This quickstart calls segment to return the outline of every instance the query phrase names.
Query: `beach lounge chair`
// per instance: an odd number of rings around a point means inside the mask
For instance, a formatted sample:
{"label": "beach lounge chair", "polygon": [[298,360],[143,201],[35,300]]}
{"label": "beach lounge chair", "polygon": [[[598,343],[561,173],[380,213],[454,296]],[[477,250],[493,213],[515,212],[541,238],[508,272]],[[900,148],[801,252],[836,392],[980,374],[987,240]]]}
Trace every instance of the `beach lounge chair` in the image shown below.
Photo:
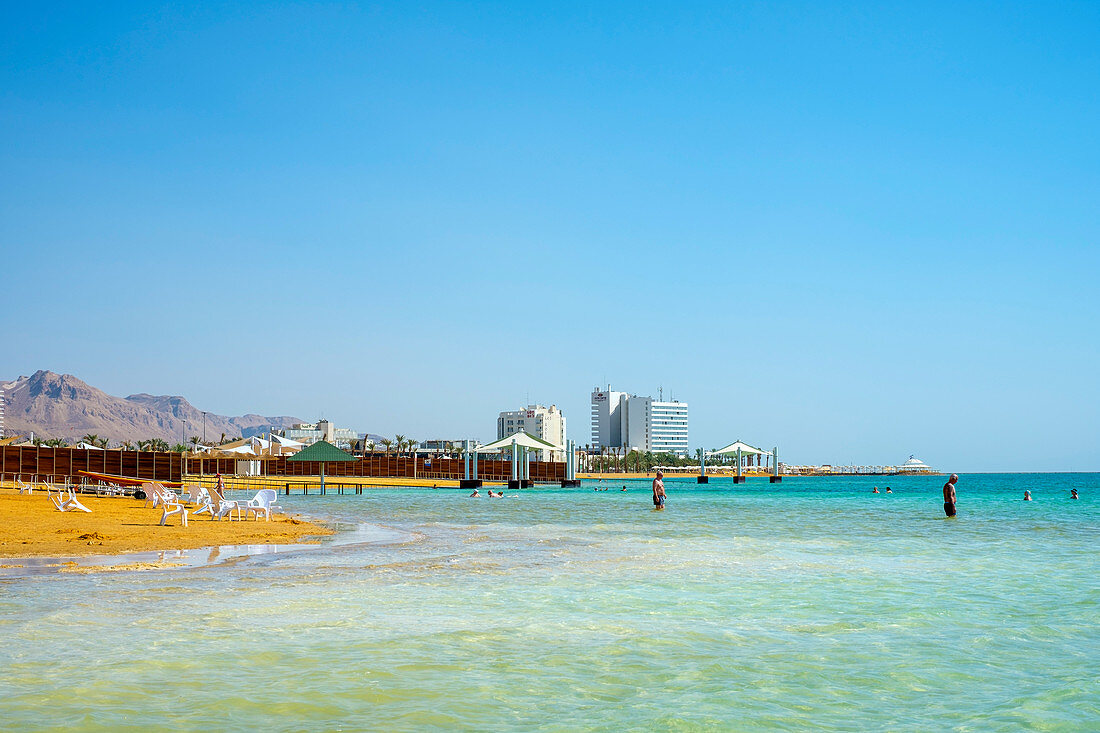
{"label": "beach lounge chair", "polygon": [[33,486],[25,483],[19,480],[16,480],[16,484],[20,494],[33,494]]}
{"label": "beach lounge chair", "polygon": [[163,514],[160,522],[160,526],[164,526],[168,517],[177,514],[181,515],[181,522],[184,527],[188,527],[187,510],[179,500],[179,496],[173,498],[166,498],[162,500],[161,505],[163,508]]}
{"label": "beach lounge chair", "polygon": [[204,511],[208,511],[214,519],[220,520],[221,517],[231,514],[233,510],[237,510],[237,517],[240,521],[241,506],[244,502],[233,500],[227,500],[220,494],[216,488],[211,487],[207,489],[208,499],[208,503],[192,514],[197,514]]}
{"label": "beach lounge chair", "polygon": [[264,489],[259,491],[253,499],[244,503],[243,508],[247,515],[254,515],[257,519],[260,513],[264,513],[266,521],[270,521],[271,508],[279,508],[274,503],[277,499],[277,491],[270,489]]}
{"label": "beach lounge chair", "polygon": [[163,503],[178,503],[179,496],[165,487],[161,484],[157,482],[147,482],[142,485],[142,489],[146,494],[146,502],[144,506],[148,506],[151,501],[153,508]]}
{"label": "beach lounge chair", "polygon": [[187,494],[187,501],[192,504],[199,505],[204,505],[208,503],[208,495],[206,491],[203,487],[196,485],[189,485],[185,487]]}
{"label": "beach lounge chair", "polygon": [[76,497],[76,493],[71,490],[68,493],[68,498],[65,498],[65,494],[61,489],[57,489],[56,497],[52,492],[53,487],[48,485],[47,493],[50,499],[58,510],[63,512],[68,511],[82,511],[91,514],[91,510],[84,506]]}

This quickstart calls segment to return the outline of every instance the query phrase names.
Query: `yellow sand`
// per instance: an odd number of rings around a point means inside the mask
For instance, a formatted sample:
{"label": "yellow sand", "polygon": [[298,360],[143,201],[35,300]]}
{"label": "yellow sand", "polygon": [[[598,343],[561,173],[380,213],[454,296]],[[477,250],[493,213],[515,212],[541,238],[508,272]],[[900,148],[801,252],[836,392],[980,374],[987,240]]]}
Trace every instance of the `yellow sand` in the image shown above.
{"label": "yellow sand", "polygon": [[44,491],[24,496],[4,489],[0,494],[0,559],[30,556],[74,556],[185,549],[219,545],[258,544],[284,544],[314,542],[316,536],[332,534],[330,529],[289,516],[272,514],[272,520],[214,521],[206,514],[189,518],[189,527],[182,527],[179,515],[169,517],[166,526],[158,526],[163,512],[160,508],[143,508],[144,502],[129,498],[97,497],[93,495],[80,495],[79,500],[93,512],[58,512]]}

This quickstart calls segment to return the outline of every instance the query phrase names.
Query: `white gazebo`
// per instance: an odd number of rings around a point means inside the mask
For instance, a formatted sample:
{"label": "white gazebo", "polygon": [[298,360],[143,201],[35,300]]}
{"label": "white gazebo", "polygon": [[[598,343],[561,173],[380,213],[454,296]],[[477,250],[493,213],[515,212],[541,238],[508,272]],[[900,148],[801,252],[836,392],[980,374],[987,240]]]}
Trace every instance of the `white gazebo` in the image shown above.
{"label": "white gazebo", "polygon": [[[507,450],[511,451],[511,481],[530,481],[530,451],[560,451],[565,449],[521,430],[510,435],[488,444],[475,448],[472,452],[468,451],[465,457],[466,461],[465,474],[466,480],[477,480],[477,458],[480,453],[503,451]],[[471,454],[473,458],[473,472],[471,476],[470,465]]]}
{"label": "white gazebo", "polygon": [[777,454],[777,447],[770,452],[755,447],[738,439],[726,446],[710,453],[704,452],[701,461],[701,475],[705,477],[705,466],[704,461],[706,455],[736,455],[736,471],[735,482],[740,482],[744,480],[742,473],[745,466],[747,456],[749,466],[753,465],[753,457],[755,456],[756,466],[768,469],[769,462],[773,474],[771,478],[772,482],[779,481]]}
{"label": "white gazebo", "polygon": [[897,469],[899,473],[934,473],[934,469],[927,464],[911,455],[909,459]]}

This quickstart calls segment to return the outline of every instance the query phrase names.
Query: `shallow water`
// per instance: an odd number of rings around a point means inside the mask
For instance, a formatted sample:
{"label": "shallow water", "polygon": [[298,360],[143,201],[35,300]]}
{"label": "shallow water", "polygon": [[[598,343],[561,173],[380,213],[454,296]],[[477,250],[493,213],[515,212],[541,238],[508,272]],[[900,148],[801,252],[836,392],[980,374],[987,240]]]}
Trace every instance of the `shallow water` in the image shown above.
{"label": "shallow water", "polygon": [[[607,730],[642,729],[1083,729],[1100,721],[1100,590],[1095,552],[1100,536],[1100,474],[962,476],[957,520],[943,519],[941,477],[788,479],[776,486],[756,478],[739,487],[720,479],[703,488],[673,478],[666,511],[652,511],[647,481],[604,481],[611,491],[536,489],[505,499],[471,499],[458,490],[378,489],[360,496],[282,497],[288,509],[331,519],[348,527],[376,523],[395,529],[401,539],[245,558],[231,565],[138,573],[0,580],[0,720],[10,729],[190,728],[299,730],[308,726],[351,729]],[[875,484],[894,488],[892,495],[869,493]],[[1036,501],[1020,501],[1026,487]]]}

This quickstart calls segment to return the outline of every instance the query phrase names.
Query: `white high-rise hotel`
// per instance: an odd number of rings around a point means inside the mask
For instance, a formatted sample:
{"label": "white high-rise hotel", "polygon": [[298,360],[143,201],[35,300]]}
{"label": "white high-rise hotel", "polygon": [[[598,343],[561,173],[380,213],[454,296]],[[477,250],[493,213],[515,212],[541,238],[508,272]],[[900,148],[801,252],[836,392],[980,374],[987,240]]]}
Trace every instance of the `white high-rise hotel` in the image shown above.
{"label": "white high-rise hotel", "polygon": [[592,392],[591,407],[592,445],[596,447],[624,448],[630,450],[684,454],[688,453],[688,403],[676,401],[665,402],[611,390],[610,386],[605,390],[596,387]]}

